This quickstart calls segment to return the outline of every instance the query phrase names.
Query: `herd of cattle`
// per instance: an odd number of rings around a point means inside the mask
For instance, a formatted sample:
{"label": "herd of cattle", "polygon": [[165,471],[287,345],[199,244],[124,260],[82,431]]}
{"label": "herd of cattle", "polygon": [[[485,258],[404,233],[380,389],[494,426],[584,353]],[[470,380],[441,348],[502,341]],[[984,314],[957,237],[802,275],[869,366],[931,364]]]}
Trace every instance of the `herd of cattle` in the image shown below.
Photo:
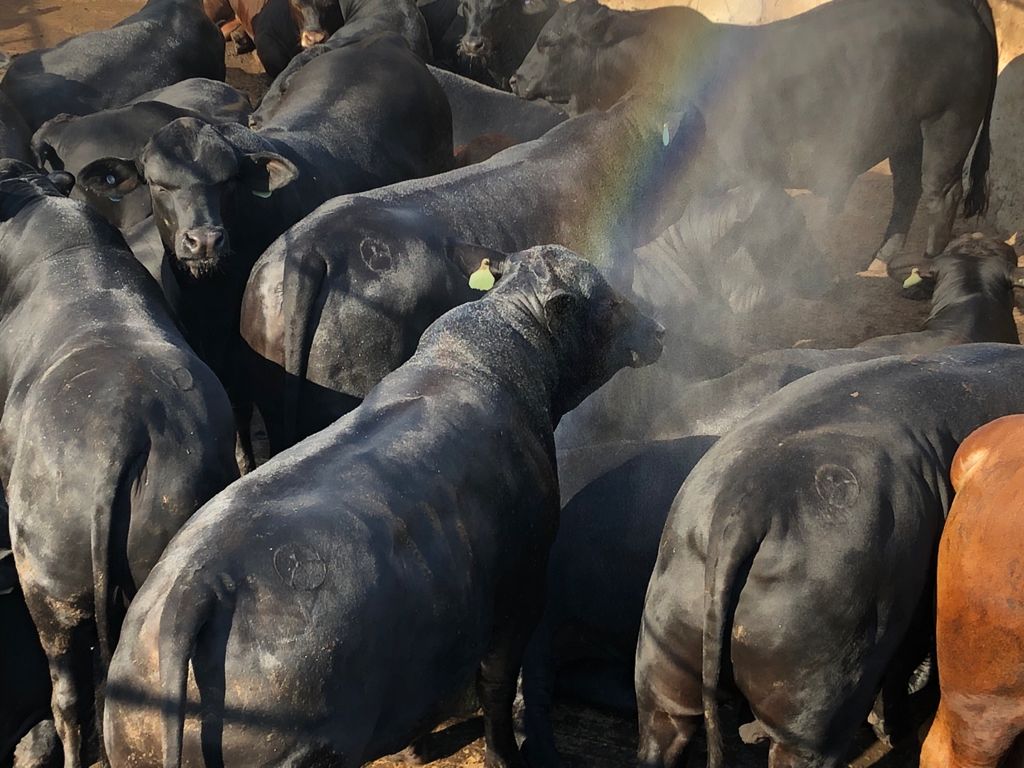
{"label": "herd of cattle", "polygon": [[[752,28],[715,24],[687,7],[622,12],[581,0],[154,0],[116,26],[13,58],[0,84],[0,463],[6,525],[0,527],[0,766],[353,768],[405,749],[471,700],[484,711],[487,768],[560,767],[549,714],[555,697],[572,697],[637,716],[641,768],[681,768],[704,726],[709,767],[732,765],[725,736],[768,742],[771,768],[844,766],[859,732],[870,724],[880,740],[913,739],[919,702],[938,710],[920,754],[924,768],[1001,766],[1024,728],[1024,577],[1017,509],[1024,483],[1024,360],[1014,320],[1014,288],[1024,283],[1012,245],[976,234],[952,238],[955,216],[984,213],[998,47],[988,0],[837,0],[789,20]],[[875,260],[932,309],[921,331],[871,338],[851,349],[778,349],[751,356],[727,330],[772,306],[824,295],[829,273],[787,188],[812,189],[839,211],[856,176],[887,158],[893,173],[894,208]],[[225,82],[225,40],[255,52],[275,80],[257,108]],[[905,253],[915,213],[926,219],[925,254]],[[521,679],[525,741],[518,743],[513,707]]]}

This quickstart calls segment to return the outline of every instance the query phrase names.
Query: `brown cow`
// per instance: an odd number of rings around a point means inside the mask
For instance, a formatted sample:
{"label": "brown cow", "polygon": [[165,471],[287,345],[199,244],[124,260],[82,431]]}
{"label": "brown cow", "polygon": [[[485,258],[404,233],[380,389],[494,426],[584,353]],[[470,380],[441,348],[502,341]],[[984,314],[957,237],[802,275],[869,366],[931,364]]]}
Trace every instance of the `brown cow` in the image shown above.
{"label": "brown cow", "polygon": [[940,706],[921,753],[920,768],[996,768],[1024,729],[1024,590],[1022,503],[1024,499],[1024,415],[1012,415],[995,420],[972,433],[960,446],[951,466],[951,481],[956,493],[940,543],[937,585],[937,655],[941,692]]}

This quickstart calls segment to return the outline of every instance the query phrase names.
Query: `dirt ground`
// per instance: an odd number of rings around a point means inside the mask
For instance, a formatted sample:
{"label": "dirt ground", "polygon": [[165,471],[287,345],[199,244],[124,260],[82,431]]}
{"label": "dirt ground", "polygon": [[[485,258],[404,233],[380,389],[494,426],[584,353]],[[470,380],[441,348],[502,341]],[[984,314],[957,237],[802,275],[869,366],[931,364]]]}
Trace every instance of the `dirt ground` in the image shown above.
{"label": "dirt ground", "polygon": [[[759,316],[750,336],[751,348],[764,349],[798,344],[818,347],[848,346],[875,335],[915,330],[926,316],[927,303],[902,299],[896,284],[885,278],[857,276],[867,265],[882,236],[891,203],[891,183],[885,163],[861,177],[853,189],[841,215],[828,217],[825,200],[794,192],[806,215],[811,229],[835,271],[837,282],[824,302],[790,302],[772,312],[770,317]],[[140,0],[0,0],[0,51],[13,54],[56,43],[73,34],[111,25],[143,5]],[[556,730],[569,767],[620,768],[634,764],[635,726],[629,720],[566,704],[556,710]],[[435,768],[483,768],[480,719],[475,718],[446,727],[430,744],[424,759]],[[253,53],[239,57],[228,53],[228,81],[245,91],[255,103],[269,83]],[[917,765],[915,742],[887,754],[866,735],[860,747],[867,752],[851,764],[859,768],[910,768]],[[766,764],[764,749],[733,746],[732,755],[742,754],[736,768]],[[910,254],[924,250],[920,227],[915,227],[908,245]],[[959,232],[985,228],[984,223],[960,221]],[[400,759],[377,761],[375,768],[409,764]],[[1017,7],[1020,0],[999,0]],[[1024,333],[1024,326],[1018,313],[1018,328]],[[700,757],[692,765],[704,764]]]}

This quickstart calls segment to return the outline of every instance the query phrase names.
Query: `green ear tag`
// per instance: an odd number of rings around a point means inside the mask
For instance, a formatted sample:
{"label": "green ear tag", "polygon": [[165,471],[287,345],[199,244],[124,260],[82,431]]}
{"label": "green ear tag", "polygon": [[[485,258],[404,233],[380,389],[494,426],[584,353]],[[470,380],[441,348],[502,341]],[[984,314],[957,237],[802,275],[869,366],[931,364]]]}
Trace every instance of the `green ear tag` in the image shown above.
{"label": "green ear tag", "polygon": [[272,192],[270,191],[263,192],[261,191],[252,190],[252,194],[257,197],[263,199],[271,198]]}
{"label": "green ear tag", "polygon": [[662,134],[662,138],[663,146],[668,147],[670,142],[669,124],[667,122],[663,124]]}
{"label": "green ear tag", "polygon": [[490,270],[490,260],[486,258],[482,260],[478,269],[469,276],[469,285],[472,289],[480,291],[488,291],[495,285],[495,279]]}
{"label": "green ear tag", "polygon": [[919,269],[915,267],[912,270],[910,275],[903,283],[903,288],[906,289],[918,284],[922,282],[923,279],[919,273]]}

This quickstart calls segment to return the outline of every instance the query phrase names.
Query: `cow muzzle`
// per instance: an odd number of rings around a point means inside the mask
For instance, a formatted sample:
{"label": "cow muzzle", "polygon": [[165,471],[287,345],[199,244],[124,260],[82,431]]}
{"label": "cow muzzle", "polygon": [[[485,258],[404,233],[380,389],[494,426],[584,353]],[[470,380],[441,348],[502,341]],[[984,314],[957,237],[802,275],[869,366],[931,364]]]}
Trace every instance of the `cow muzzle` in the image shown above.
{"label": "cow muzzle", "polygon": [[509,85],[513,93],[523,99],[532,100],[536,98],[536,89],[532,86],[528,77],[524,76],[522,72],[517,72],[509,78]]}
{"label": "cow muzzle", "polygon": [[655,363],[660,357],[663,352],[665,328],[658,322],[643,316],[638,316],[629,344],[630,359],[628,364],[634,368],[640,368]]}
{"label": "cow muzzle", "polygon": [[485,58],[491,53],[491,45],[487,38],[477,35],[466,35],[460,40],[459,47],[459,52],[463,55],[469,58],[480,59]]}
{"label": "cow muzzle", "polygon": [[300,45],[304,50],[325,42],[327,38],[326,32],[322,30],[302,31],[300,38]]}
{"label": "cow muzzle", "polygon": [[213,271],[218,265],[227,247],[227,236],[225,230],[221,227],[201,227],[187,230],[183,233],[178,251],[179,259],[186,268],[195,275],[199,275]]}

